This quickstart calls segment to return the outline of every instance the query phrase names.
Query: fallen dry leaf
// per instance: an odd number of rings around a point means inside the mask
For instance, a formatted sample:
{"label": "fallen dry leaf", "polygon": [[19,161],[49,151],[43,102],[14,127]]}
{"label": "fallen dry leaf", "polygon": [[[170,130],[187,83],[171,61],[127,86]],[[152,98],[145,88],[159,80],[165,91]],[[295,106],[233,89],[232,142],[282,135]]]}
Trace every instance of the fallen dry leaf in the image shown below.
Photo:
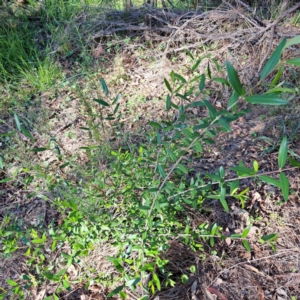
{"label": "fallen dry leaf", "polygon": [[259,282],[255,280],[253,280],[254,284],[257,286],[258,290],[259,299],[262,300],[264,300],[265,299],[263,290]]}
{"label": "fallen dry leaf", "polygon": [[42,289],[39,293],[36,298],[36,300],[40,300],[44,299],[44,297],[46,293],[47,290],[46,289]]}
{"label": "fallen dry leaf", "polygon": [[210,292],[210,293],[215,295],[221,300],[228,300],[228,298],[216,288],[214,287],[210,287],[206,289]]}

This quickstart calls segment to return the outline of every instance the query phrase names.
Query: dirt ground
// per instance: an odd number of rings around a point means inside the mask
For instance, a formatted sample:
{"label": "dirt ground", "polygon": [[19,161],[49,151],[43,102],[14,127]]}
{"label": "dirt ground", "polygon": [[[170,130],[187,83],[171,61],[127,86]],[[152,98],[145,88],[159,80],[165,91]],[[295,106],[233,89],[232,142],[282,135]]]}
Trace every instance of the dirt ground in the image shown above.
{"label": "dirt ground", "polygon": [[[190,266],[196,265],[196,272],[189,276],[189,282],[164,289],[153,296],[151,300],[184,299],[207,299],[211,300],[242,299],[269,300],[300,299],[300,169],[289,168],[286,172],[290,183],[291,194],[288,201],[284,202],[281,193],[278,189],[257,181],[241,180],[242,187],[250,187],[249,197],[243,209],[237,200],[229,199],[230,213],[226,214],[218,201],[206,201],[203,210],[196,214],[188,212],[195,225],[205,221],[218,224],[228,233],[239,233],[251,223],[252,227],[249,235],[251,248],[251,252],[246,251],[240,242],[231,240],[219,241],[213,249],[206,245],[203,253],[195,253],[176,241],[172,242],[168,251],[162,254],[169,262],[167,268],[174,276],[189,272]],[[202,157],[193,160],[193,166],[197,172],[213,171],[223,166],[230,178],[232,174],[229,167],[236,166],[242,159],[246,166],[251,166],[254,160],[258,161],[260,173],[277,171],[277,149],[270,153],[263,153],[269,146],[265,138],[277,143],[282,133],[282,119],[286,125],[289,135],[300,120],[300,99],[298,94],[292,101],[289,108],[270,109],[258,107],[251,107],[251,112],[233,123],[231,132],[221,135],[216,143]],[[111,61],[113,67],[104,77],[110,89],[123,94],[121,102],[122,119],[125,123],[125,132],[129,134],[130,142],[134,143],[139,140],[148,127],[148,120],[159,120],[165,117],[165,98],[166,90],[163,84],[163,78],[168,77],[171,70],[181,71],[183,66],[187,61],[187,56],[181,53],[173,61],[171,56],[160,59],[150,63],[134,51],[126,49]],[[33,108],[29,113],[31,118],[36,117],[36,122],[50,124],[47,130],[40,128],[33,133],[37,139],[35,147],[41,147],[47,143],[47,136],[55,136],[65,153],[74,153],[88,143],[86,132],[80,128],[86,126],[87,122],[84,112],[85,106],[79,101],[77,92],[71,87],[73,83],[70,78],[70,84],[52,93],[42,93],[38,96],[43,106],[43,115],[40,107]],[[38,197],[30,198],[30,189],[25,190],[17,184],[1,184],[0,203],[0,221],[7,213],[23,220],[25,226],[48,225],[52,219],[59,219],[59,213],[54,210],[49,203]],[[25,260],[20,249],[11,257],[2,258],[0,262],[0,286],[7,287],[5,280],[9,278],[16,279],[26,270]],[[93,284],[87,291],[80,285],[62,299],[106,299],[107,291],[102,287]],[[219,108],[226,107],[228,92],[223,86],[218,91],[210,95],[210,101]],[[249,82],[253,74],[244,70],[243,55],[236,55],[244,46],[236,47],[231,54],[237,61],[244,76],[244,82]],[[274,249],[267,243],[262,243],[258,237],[273,233],[279,234]],[[33,159],[55,164],[58,158],[49,152],[36,155]],[[300,158],[300,133],[298,130],[289,146]],[[191,118],[198,118],[205,115],[204,109],[190,110]],[[90,258],[95,262],[103,262],[100,248]],[[221,51],[219,46],[216,55],[222,63],[226,50]],[[83,89],[88,83],[82,78],[75,82]],[[35,290],[31,299],[40,299],[41,291]],[[10,129],[1,124],[0,133],[7,133]],[[247,53],[247,61],[254,59],[250,49]],[[132,293],[129,299],[137,299],[139,295]],[[20,133],[20,138],[29,143],[28,139]],[[88,90],[90,99],[98,96],[93,94]],[[0,180],[8,174],[1,172]],[[6,172],[14,173],[14,166]],[[278,39],[274,41],[273,48],[278,44]],[[7,119],[8,124],[13,124],[13,120]],[[102,75],[100,70],[94,77]]]}

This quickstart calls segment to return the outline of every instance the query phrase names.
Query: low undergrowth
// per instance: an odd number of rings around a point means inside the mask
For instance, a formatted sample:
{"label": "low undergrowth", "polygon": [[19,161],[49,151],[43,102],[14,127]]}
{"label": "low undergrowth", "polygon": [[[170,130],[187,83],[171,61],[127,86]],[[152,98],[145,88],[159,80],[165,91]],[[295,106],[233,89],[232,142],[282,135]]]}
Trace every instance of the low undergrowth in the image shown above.
{"label": "low undergrowth", "polygon": [[[109,298],[117,294],[124,300],[130,291],[134,291],[140,299],[148,299],[159,290],[188,280],[188,272],[184,272],[179,276],[167,271],[168,260],[162,256],[174,239],[201,256],[206,246],[212,251],[216,245],[226,239],[234,239],[242,243],[247,251],[251,251],[251,245],[247,237],[252,225],[243,228],[242,233],[227,232],[217,223],[202,222],[196,226],[192,223],[190,212],[203,212],[203,203],[210,201],[218,201],[226,213],[230,212],[229,203],[236,202],[244,209],[249,187],[241,189],[241,179],[250,178],[273,185],[281,190],[284,201],[288,201],[290,192],[289,181],[285,173],[287,160],[291,166],[287,169],[300,167],[289,146],[289,136],[284,133],[276,150],[278,150],[278,170],[270,173],[262,173],[255,159],[252,166],[245,166],[243,162],[229,170],[222,168],[205,173],[196,172],[193,163],[193,158],[202,156],[221,134],[231,131],[230,123],[248,113],[245,104],[270,105],[289,105],[289,101],[298,93],[295,89],[287,88],[281,77],[283,69],[288,65],[299,66],[300,57],[281,62],[281,56],[285,48],[299,43],[299,36],[288,41],[284,38],[265,65],[255,88],[261,87],[263,94],[254,95],[251,86],[243,86],[235,69],[228,60],[223,68],[213,60],[209,62],[205,73],[198,76],[192,76],[203,58],[198,59],[188,52],[192,62],[187,78],[172,71],[169,78],[163,79],[168,92],[165,105],[170,117],[163,120],[149,121],[149,127],[139,145],[123,146],[111,151],[103,159],[103,146],[96,137],[100,129],[106,134],[120,139],[124,138],[120,113],[120,96],[111,94],[104,80],[99,80],[103,93],[102,97],[90,101],[100,109],[100,114],[91,109],[89,126],[83,128],[90,138],[90,144],[81,148],[85,153],[85,164],[81,163],[79,153],[70,157],[64,154],[54,137],[49,137],[49,143],[32,149],[35,154],[53,150],[57,156],[57,167],[48,167],[41,163],[30,169],[21,168],[0,181],[1,184],[15,182],[27,190],[30,185],[32,192],[28,197],[40,197],[51,203],[52,207],[60,213],[59,221],[53,220],[46,229],[39,225],[25,228],[20,220],[8,215],[3,220],[0,229],[2,256],[7,258],[16,251],[24,251],[27,269],[20,278],[7,279],[8,288],[2,291],[1,298],[27,299],[32,289],[44,292],[44,299],[59,299],[60,295],[72,290],[77,283],[84,283],[86,288],[93,283],[102,283],[110,288]],[[98,270],[84,270],[82,261],[96,245],[108,243],[118,248],[118,255],[106,257],[114,266],[116,271],[108,284],[107,275]],[[206,99],[205,88],[208,81],[214,81],[227,87],[231,93],[226,108],[219,109]],[[21,133],[33,142],[35,138],[23,119],[15,112],[16,130],[10,134]],[[277,233],[258,237],[261,243],[268,243],[275,251]],[[193,119],[187,111],[192,108],[207,111],[207,117]],[[209,64],[215,64],[221,73],[227,72],[225,77],[214,77]],[[79,277],[71,278],[70,267],[82,269]],[[271,84],[264,82],[266,77],[272,75]],[[190,273],[195,272],[195,266],[190,266]],[[1,158],[0,167],[5,168]]]}

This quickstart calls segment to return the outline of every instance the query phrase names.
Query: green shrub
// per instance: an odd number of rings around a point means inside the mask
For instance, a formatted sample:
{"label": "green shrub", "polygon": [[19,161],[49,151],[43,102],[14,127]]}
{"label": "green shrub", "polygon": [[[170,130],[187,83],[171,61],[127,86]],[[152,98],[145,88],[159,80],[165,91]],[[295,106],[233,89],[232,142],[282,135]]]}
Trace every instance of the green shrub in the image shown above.
{"label": "green shrub", "polygon": [[[119,294],[122,298],[126,298],[126,288],[134,289],[139,285],[144,291],[144,296],[140,299],[146,299],[164,286],[176,284],[176,279],[166,270],[167,260],[162,259],[161,255],[169,246],[169,242],[174,239],[184,244],[194,251],[201,251],[205,242],[213,247],[218,240],[228,238],[217,224],[202,223],[196,228],[192,228],[190,218],[186,211],[187,206],[191,211],[201,211],[203,203],[206,199],[216,199],[221,203],[225,211],[229,213],[228,198],[234,198],[241,202],[242,208],[247,198],[248,188],[240,190],[240,180],[247,177],[256,178],[281,189],[284,200],[288,201],[289,191],[289,183],[284,171],[288,157],[292,166],[299,167],[300,163],[288,155],[288,136],[282,136],[278,154],[278,177],[274,178],[259,172],[258,162],[254,161],[252,169],[247,167],[242,163],[230,169],[236,172],[236,178],[228,179],[223,167],[207,174],[195,173],[187,162],[188,155],[201,156],[208,145],[213,144],[219,133],[230,131],[230,123],[248,112],[239,108],[238,101],[242,99],[252,104],[267,105],[284,105],[289,103],[280,96],[286,91],[278,82],[280,78],[277,73],[268,91],[260,95],[250,95],[242,84],[234,67],[227,60],[226,65],[227,78],[214,78],[208,65],[206,74],[187,79],[172,71],[169,79],[164,79],[168,93],[166,100],[166,110],[172,111],[171,118],[159,122],[149,121],[150,128],[145,136],[147,140],[129,151],[119,150],[112,151],[107,159],[108,163],[106,170],[99,170],[99,144],[83,147],[90,159],[86,166],[81,166],[75,158],[66,160],[53,137],[46,147],[32,149],[36,152],[55,150],[61,163],[60,168],[77,174],[76,180],[66,179],[58,175],[48,174],[38,167],[33,175],[39,181],[44,178],[44,184],[56,197],[54,205],[64,218],[60,225],[53,224],[46,230],[37,230],[33,228],[26,231],[18,230],[18,223],[6,218],[1,227],[2,252],[6,255],[18,249],[21,242],[28,247],[26,252],[30,273],[23,276],[23,286],[12,280],[6,281],[12,288],[11,292],[20,298],[24,297],[24,291],[32,286],[50,282],[56,284],[56,292],[45,299],[58,299],[58,294],[65,290],[71,290],[72,284],[66,273],[67,268],[73,264],[80,264],[81,256],[87,256],[94,244],[107,242],[119,247],[118,256],[106,258],[115,266],[120,275],[114,279],[120,284],[108,296]],[[232,92],[226,109],[218,109],[205,99],[204,91],[207,79],[227,85]],[[106,120],[110,121],[114,132],[121,132],[118,95],[111,100],[93,99],[101,108],[102,114],[107,113]],[[300,42],[298,37],[287,42],[283,40],[271,56],[261,73],[260,82],[270,75],[275,68],[281,69],[285,62],[280,61],[282,52],[286,46]],[[191,107],[202,107],[208,111],[207,117],[191,122],[186,111]],[[251,227],[246,227],[241,234],[232,234],[230,238],[239,239],[247,250],[251,251],[247,236]],[[261,238],[261,242],[267,242],[274,248],[277,235],[272,234]],[[197,69],[202,59],[195,59],[191,53],[187,52],[193,62],[190,71],[190,75]],[[30,132],[24,130],[21,120],[15,115],[17,129],[32,139]],[[46,260],[46,244],[55,255],[55,260]],[[103,79],[99,80],[106,98],[110,97],[110,93]],[[151,278],[147,286],[142,286],[142,281],[151,274]],[[194,101],[192,96],[199,92],[203,100]],[[299,65],[299,57],[286,62],[290,64]],[[92,139],[94,128],[85,128]],[[61,251],[62,246],[68,244],[69,253]],[[93,277],[86,278],[83,276],[79,279],[88,282],[92,281]],[[13,180],[13,177],[2,180],[2,182]],[[187,279],[183,273],[182,282]]]}

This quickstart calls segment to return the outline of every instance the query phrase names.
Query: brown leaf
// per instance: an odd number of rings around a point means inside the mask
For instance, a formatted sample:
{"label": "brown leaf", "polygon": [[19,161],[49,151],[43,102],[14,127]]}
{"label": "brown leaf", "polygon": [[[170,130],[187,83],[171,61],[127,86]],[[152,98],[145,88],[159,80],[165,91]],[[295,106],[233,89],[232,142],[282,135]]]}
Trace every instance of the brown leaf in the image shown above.
{"label": "brown leaf", "polygon": [[210,287],[206,289],[210,292],[210,293],[215,295],[221,300],[228,300],[228,298],[216,288],[214,287]]}
{"label": "brown leaf", "polygon": [[265,299],[263,290],[259,282],[255,280],[253,280],[254,284],[257,285],[258,289],[258,293],[259,297],[260,300],[264,300]]}

